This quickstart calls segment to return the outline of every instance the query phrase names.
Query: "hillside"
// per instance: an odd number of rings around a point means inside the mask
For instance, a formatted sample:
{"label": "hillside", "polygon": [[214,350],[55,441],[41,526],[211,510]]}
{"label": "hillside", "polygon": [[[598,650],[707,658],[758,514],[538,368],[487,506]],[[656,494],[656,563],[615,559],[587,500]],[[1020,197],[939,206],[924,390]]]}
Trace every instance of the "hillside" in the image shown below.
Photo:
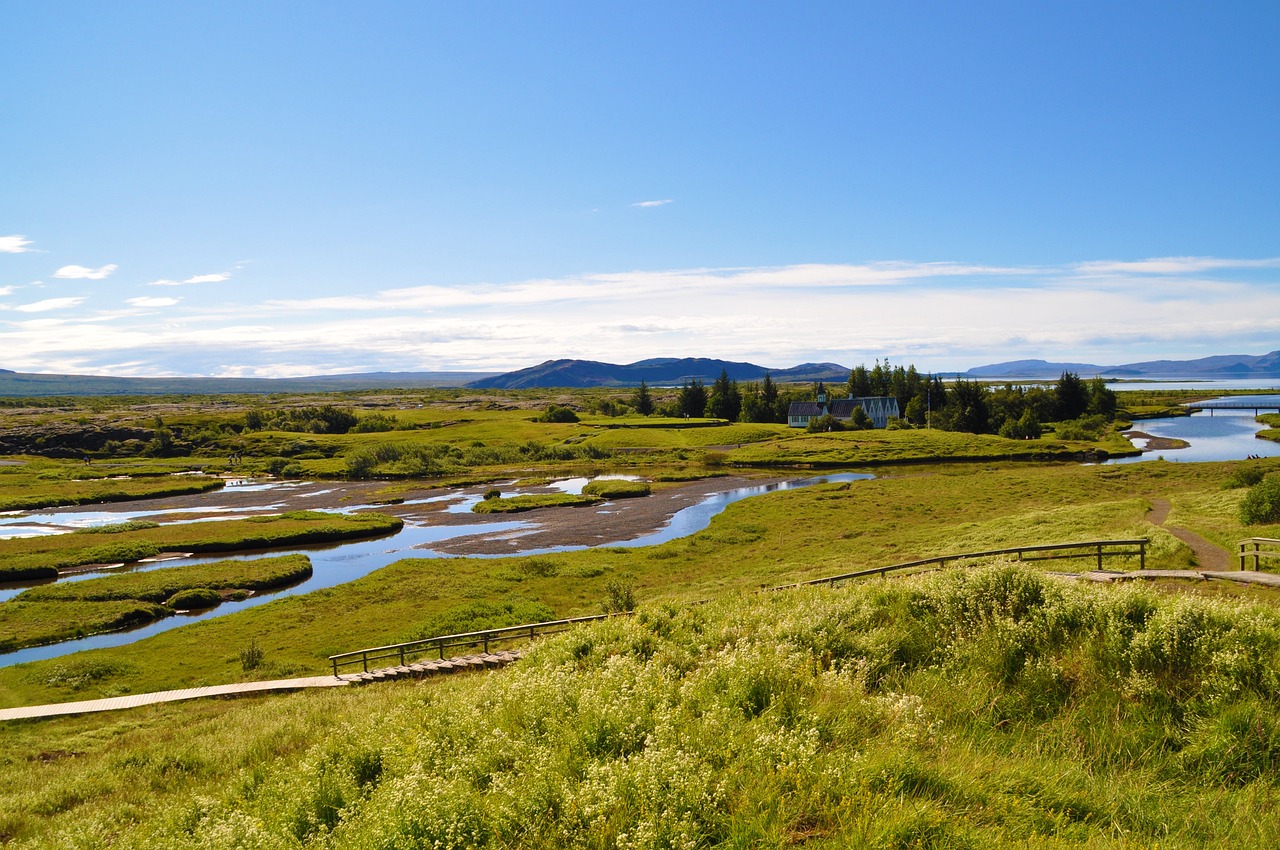
{"label": "hillside", "polygon": [[1017,360],[977,367],[964,372],[963,376],[973,378],[1056,378],[1067,370],[1088,378],[1097,375],[1110,378],[1219,378],[1280,377],[1280,349],[1264,355],[1220,355],[1190,360],[1166,360],[1146,361],[1115,366],[1066,362],[1050,362],[1042,360]]}
{"label": "hillside", "polygon": [[638,386],[642,380],[651,385],[675,386],[696,379],[710,385],[723,371],[732,379],[739,381],[761,381],[766,373],[778,382],[847,381],[850,370],[846,367],[831,363],[807,363],[787,369],[770,369],[750,363],[703,358],[654,358],[623,365],[595,361],[563,359],[547,361],[536,366],[472,382],[469,387],[512,389],[560,387],[570,388]]}
{"label": "hillside", "polygon": [[3,801],[11,847],[90,846],[106,835],[115,846],[212,847],[670,848],[727,847],[1009,848],[1274,847],[1280,840],[1280,727],[1275,714],[1280,619],[1267,607],[1063,582],[1020,566],[998,563],[891,582],[739,596],[693,607],[663,606],[549,639],[502,673],[249,701],[151,709],[183,733],[148,735],[135,723],[92,735],[92,718],[45,727],[41,757],[13,760]]}

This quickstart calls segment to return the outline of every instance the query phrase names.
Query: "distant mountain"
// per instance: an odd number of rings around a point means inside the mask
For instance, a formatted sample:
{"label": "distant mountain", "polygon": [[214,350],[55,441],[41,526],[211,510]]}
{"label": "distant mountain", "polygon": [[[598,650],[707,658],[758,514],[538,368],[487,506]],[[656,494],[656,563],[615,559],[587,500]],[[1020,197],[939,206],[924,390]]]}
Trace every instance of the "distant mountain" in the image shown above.
{"label": "distant mountain", "polygon": [[807,363],[788,369],[770,369],[750,363],[703,358],[655,358],[622,365],[593,361],[564,359],[547,361],[536,366],[472,382],[469,387],[512,389],[561,387],[570,388],[595,387],[625,387],[638,386],[642,380],[647,384],[672,386],[696,379],[708,384],[717,379],[723,370],[734,381],[760,381],[767,372],[777,381],[845,381],[851,371],[846,367],[831,363]]}
{"label": "distant mountain", "polygon": [[1261,356],[1243,355],[1220,355],[1185,361],[1169,360],[1147,361],[1116,366],[1076,363],[1058,363],[1041,360],[1019,360],[977,367],[961,374],[966,378],[1057,378],[1066,370],[1086,377],[1099,376],[1117,378],[1210,378],[1214,377],[1225,378],[1272,377],[1280,376],[1280,349]]}
{"label": "distant mountain", "polygon": [[0,397],[31,397],[101,395],[260,394],[351,391],[381,389],[411,389],[459,387],[494,374],[481,372],[390,372],[317,376],[283,379],[183,377],[146,378],[21,373],[0,369]]}

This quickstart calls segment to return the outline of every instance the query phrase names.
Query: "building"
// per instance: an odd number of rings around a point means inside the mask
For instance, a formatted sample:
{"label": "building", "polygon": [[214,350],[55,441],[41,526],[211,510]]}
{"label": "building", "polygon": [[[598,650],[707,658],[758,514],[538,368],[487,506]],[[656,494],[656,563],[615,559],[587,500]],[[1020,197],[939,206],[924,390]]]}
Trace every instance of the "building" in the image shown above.
{"label": "building", "polygon": [[900,417],[897,401],[894,397],[851,397],[828,401],[825,393],[819,393],[817,402],[792,402],[788,410],[788,426],[796,428],[806,428],[811,420],[829,414],[835,419],[845,422],[851,422],[855,409],[860,407],[866,412],[875,428],[885,428],[890,418]]}

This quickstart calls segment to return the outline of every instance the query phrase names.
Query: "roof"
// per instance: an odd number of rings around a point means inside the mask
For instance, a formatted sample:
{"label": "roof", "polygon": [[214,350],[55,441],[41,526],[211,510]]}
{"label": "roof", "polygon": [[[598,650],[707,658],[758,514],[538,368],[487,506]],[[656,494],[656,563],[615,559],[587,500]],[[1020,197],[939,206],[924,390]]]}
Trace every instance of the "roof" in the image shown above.
{"label": "roof", "polygon": [[821,416],[823,413],[823,406],[816,402],[793,402],[789,405],[788,412],[788,417],[803,416]]}

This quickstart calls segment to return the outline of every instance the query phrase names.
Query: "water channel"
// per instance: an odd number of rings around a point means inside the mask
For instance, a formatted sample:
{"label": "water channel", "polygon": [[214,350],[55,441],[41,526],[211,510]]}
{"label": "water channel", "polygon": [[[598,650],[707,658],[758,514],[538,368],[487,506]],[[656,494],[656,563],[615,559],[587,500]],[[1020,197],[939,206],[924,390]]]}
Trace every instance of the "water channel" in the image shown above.
{"label": "water channel", "polygon": [[[186,624],[229,614],[287,596],[296,595],[349,582],[403,558],[454,558],[431,548],[432,544],[479,534],[510,534],[532,526],[527,522],[516,520],[457,525],[435,525],[407,522],[401,531],[386,537],[315,547],[272,550],[271,555],[306,553],[313,566],[313,576],[297,585],[239,601],[225,602],[212,610],[173,616],[130,630],[118,631],[0,654],[0,667],[57,657],[81,650],[125,645]],[[532,555],[606,547],[634,547],[655,545],[705,530],[712,518],[732,503],[761,494],[792,489],[818,483],[840,483],[874,478],[869,473],[841,473],[738,488],[712,495],[675,513],[662,529],[635,539],[603,542],[593,547],[568,546],[523,550],[512,555]],[[84,512],[68,511],[9,515],[0,522],[0,535],[15,536],[54,526],[88,527],[176,512],[122,507],[118,512],[105,509]],[[277,498],[255,508],[198,508],[187,512],[219,510],[225,519],[298,508]],[[229,559],[226,554],[161,561],[140,565],[137,569],[156,569]],[[467,513],[481,497],[448,495],[422,501],[450,500],[447,513]],[[555,490],[580,493],[588,478],[555,481]],[[245,485],[275,496],[274,490],[301,487],[297,483]],[[25,587],[0,588],[0,604],[21,592]],[[342,512],[373,509],[377,506],[342,507]],[[70,576],[59,581],[81,580],[101,573]],[[204,496],[214,505],[220,491],[212,491]],[[240,558],[261,557],[254,553]]]}
{"label": "water channel", "polygon": [[[272,600],[349,582],[398,560],[410,557],[440,559],[454,557],[432,549],[433,544],[473,535],[514,535],[533,526],[525,521],[514,520],[455,525],[438,525],[408,521],[402,531],[386,537],[324,546],[273,551],[269,554],[306,553],[313,564],[313,577],[294,586],[189,615],[176,615],[133,630],[113,632],[0,655],[0,667],[55,657],[86,649],[125,645],[172,628],[261,605]],[[309,485],[296,482],[234,482],[229,486],[241,492],[262,492],[264,503],[245,508],[218,507],[218,490],[205,495],[211,506],[174,511],[148,508],[140,504],[85,511],[52,511],[0,515],[0,536],[8,537],[65,532],[68,528],[87,527],[187,512],[208,520],[213,512],[225,519],[303,508],[299,501],[325,493],[321,490],[300,491]],[[1115,459],[1108,463],[1130,463],[1159,458],[1180,462],[1233,460],[1252,456],[1280,456],[1280,443],[1254,438],[1260,429],[1252,410],[1213,410],[1187,416],[1137,421],[1133,429],[1157,437],[1186,440],[1190,447],[1146,452],[1141,457]],[[867,473],[845,473],[743,487],[710,496],[676,512],[662,529],[635,539],[600,542],[596,547],[570,546],[523,550],[514,555],[533,555],[593,548],[651,546],[705,530],[712,518],[732,503],[757,495],[819,483],[848,482],[873,478]],[[447,513],[468,513],[480,497],[451,494],[420,501],[448,501]],[[227,559],[224,555],[178,559],[141,565],[137,569],[157,569]],[[579,478],[557,481],[551,486],[563,492],[578,493],[589,479]],[[1248,403],[1280,405],[1280,395],[1249,397]],[[25,587],[0,588],[0,604],[21,592]],[[341,508],[343,512],[377,508],[364,505]],[[1243,396],[1221,401],[1245,403]],[[65,581],[90,577],[85,575],[59,579]]]}

